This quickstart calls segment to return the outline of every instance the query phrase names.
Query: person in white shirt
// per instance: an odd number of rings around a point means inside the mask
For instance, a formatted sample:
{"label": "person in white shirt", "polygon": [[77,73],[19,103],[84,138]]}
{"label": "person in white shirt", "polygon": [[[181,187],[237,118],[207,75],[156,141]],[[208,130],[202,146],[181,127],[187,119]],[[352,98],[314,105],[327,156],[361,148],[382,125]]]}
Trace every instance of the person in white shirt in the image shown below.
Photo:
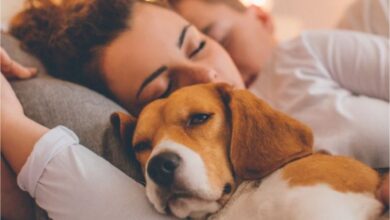
{"label": "person in white shirt", "polygon": [[[328,30],[304,31],[294,39],[276,44],[273,37],[273,30],[272,19],[262,8],[255,6],[240,10],[236,10],[221,1],[213,1],[177,0],[173,8],[207,34],[222,44],[232,57],[245,79],[249,90],[265,100],[274,107],[308,124],[313,130],[315,138],[315,150],[327,151],[332,154],[350,156],[362,161],[376,168],[385,168],[389,166],[389,52],[390,48],[389,39],[384,36],[343,30]],[[378,4],[383,6],[382,10],[378,11],[375,17],[366,15],[375,13],[363,10],[366,24],[375,24],[375,33],[385,33],[388,28],[388,12],[385,8],[389,1],[369,1],[359,1],[355,4],[364,4],[370,9],[376,9]],[[372,21],[371,18],[377,18],[382,21]],[[372,30],[365,27],[361,31],[367,31]],[[355,25],[350,29],[361,29]],[[377,24],[384,24],[380,29]]]}

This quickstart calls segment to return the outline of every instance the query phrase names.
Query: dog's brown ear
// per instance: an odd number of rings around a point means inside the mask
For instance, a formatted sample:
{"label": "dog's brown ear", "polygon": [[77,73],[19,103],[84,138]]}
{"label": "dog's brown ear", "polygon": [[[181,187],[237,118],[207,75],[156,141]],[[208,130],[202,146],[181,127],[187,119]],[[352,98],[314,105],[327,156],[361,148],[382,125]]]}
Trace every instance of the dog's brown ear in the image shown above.
{"label": "dog's brown ear", "polygon": [[120,112],[115,112],[111,114],[111,122],[114,128],[118,133],[122,142],[123,142],[126,147],[127,147],[131,146],[132,138],[135,129],[136,123],[136,118],[126,113]]}
{"label": "dog's brown ear", "polygon": [[231,134],[230,157],[236,176],[242,179],[256,179],[261,178],[284,165],[290,161],[312,153],[313,136],[310,128],[294,119],[280,112],[273,109],[267,104],[248,91],[244,90],[235,90],[225,84],[216,84],[217,88],[229,111],[230,108],[231,126]]}

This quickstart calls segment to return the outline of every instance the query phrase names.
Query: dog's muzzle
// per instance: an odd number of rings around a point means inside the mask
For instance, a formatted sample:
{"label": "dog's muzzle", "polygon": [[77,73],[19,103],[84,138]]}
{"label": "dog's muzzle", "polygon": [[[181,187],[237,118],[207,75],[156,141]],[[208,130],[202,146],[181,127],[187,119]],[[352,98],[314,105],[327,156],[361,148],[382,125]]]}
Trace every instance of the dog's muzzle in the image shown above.
{"label": "dog's muzzle", "polygon": [[222,191],[213,189],[209,182],[204,162],[198,154],[185,146],[171,141],[164,141],[159,144],[149,160],[146,167],[146,192],[149,199],[157,210],[162,213],[168,214],[172,214],[180,218],[193,217],[203,217],[218,210],[221,206],[218,201],[222,195]]}

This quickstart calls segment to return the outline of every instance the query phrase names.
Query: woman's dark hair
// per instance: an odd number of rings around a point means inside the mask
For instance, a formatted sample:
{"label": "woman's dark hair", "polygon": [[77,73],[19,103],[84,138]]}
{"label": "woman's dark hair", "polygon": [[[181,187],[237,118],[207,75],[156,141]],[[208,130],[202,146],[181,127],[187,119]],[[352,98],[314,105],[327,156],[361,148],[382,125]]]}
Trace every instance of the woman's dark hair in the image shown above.
{"label": "woman's dark hair", "polygon": [[30,0],[26,2],[24,10],[17,14],[13,19],[10,26],[10,33],[21,41],[24,49],[36,56],[42,61],[50,74],[63,79],[83,84],[112,98],[104,81],[100,60],[102,48],[111,42],[123,31],[130,28],[130,22],[133,6],[136,0],[64,0],[60,1],[48,0]]}
{"label": "woman's dark hair", "polygon": [[[246,11],[245,10],[245,6],[238,0],[201,0],[209,3],[214,4],[221,3],[226,5],[240,12]],[[171,7],[175,9],[176,7],[180,2],[185,0],[167,0],[169,3]]]}

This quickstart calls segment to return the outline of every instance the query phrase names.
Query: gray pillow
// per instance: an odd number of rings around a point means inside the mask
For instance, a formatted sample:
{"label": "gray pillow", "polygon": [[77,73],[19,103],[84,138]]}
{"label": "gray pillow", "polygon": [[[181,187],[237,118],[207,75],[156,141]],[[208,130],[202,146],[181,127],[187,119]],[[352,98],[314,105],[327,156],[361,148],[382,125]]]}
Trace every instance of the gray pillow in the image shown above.
{"label": "gray pillow", "polygon": [[[112,112],[119,111],[125,112],[127,111],[112,101],[101,95],[84,87],[48,76],[41,63],[36,59],[30,55],[22,51],[19,46],[19,42],[10,36],[2,33],[1,46],[5,49],[12,58],[24,65],[32,67],[37,67],[39,70],[39,75],[34,79],[12,81],[11,84],[22,104],[26,115],[32,119],[50,128],[60,125],[64,125],[74,131],[79,137],[82,144],[106,159],[125,173],[137,180],[141,180],[141,176],[134,158],[134,155],[122,146],[119,139],[110,123],[110,116]],[[36,219],[43,219],[40,216]]]}
{"label": "gray pillow", "polygon": [[25,114],[32,119],[50,128],[53,128],[58,125],[63,125],[71,129],[79,136],[81,144],[87,147],[96,153],[102,156],[124,172],[133,177],[137,177],[137,173],[135,167],[129,159],[129,153],[125,151],[125,148],[121,146],[119,138],[115,134],[110,122],[110,116],[112,112],[119,111],[125,112],[125,110],[106,98],[88,89],[71,83],[48,77],[40,77],[31,80],[17,81],[12,82],[12,85],[25,110]]}

